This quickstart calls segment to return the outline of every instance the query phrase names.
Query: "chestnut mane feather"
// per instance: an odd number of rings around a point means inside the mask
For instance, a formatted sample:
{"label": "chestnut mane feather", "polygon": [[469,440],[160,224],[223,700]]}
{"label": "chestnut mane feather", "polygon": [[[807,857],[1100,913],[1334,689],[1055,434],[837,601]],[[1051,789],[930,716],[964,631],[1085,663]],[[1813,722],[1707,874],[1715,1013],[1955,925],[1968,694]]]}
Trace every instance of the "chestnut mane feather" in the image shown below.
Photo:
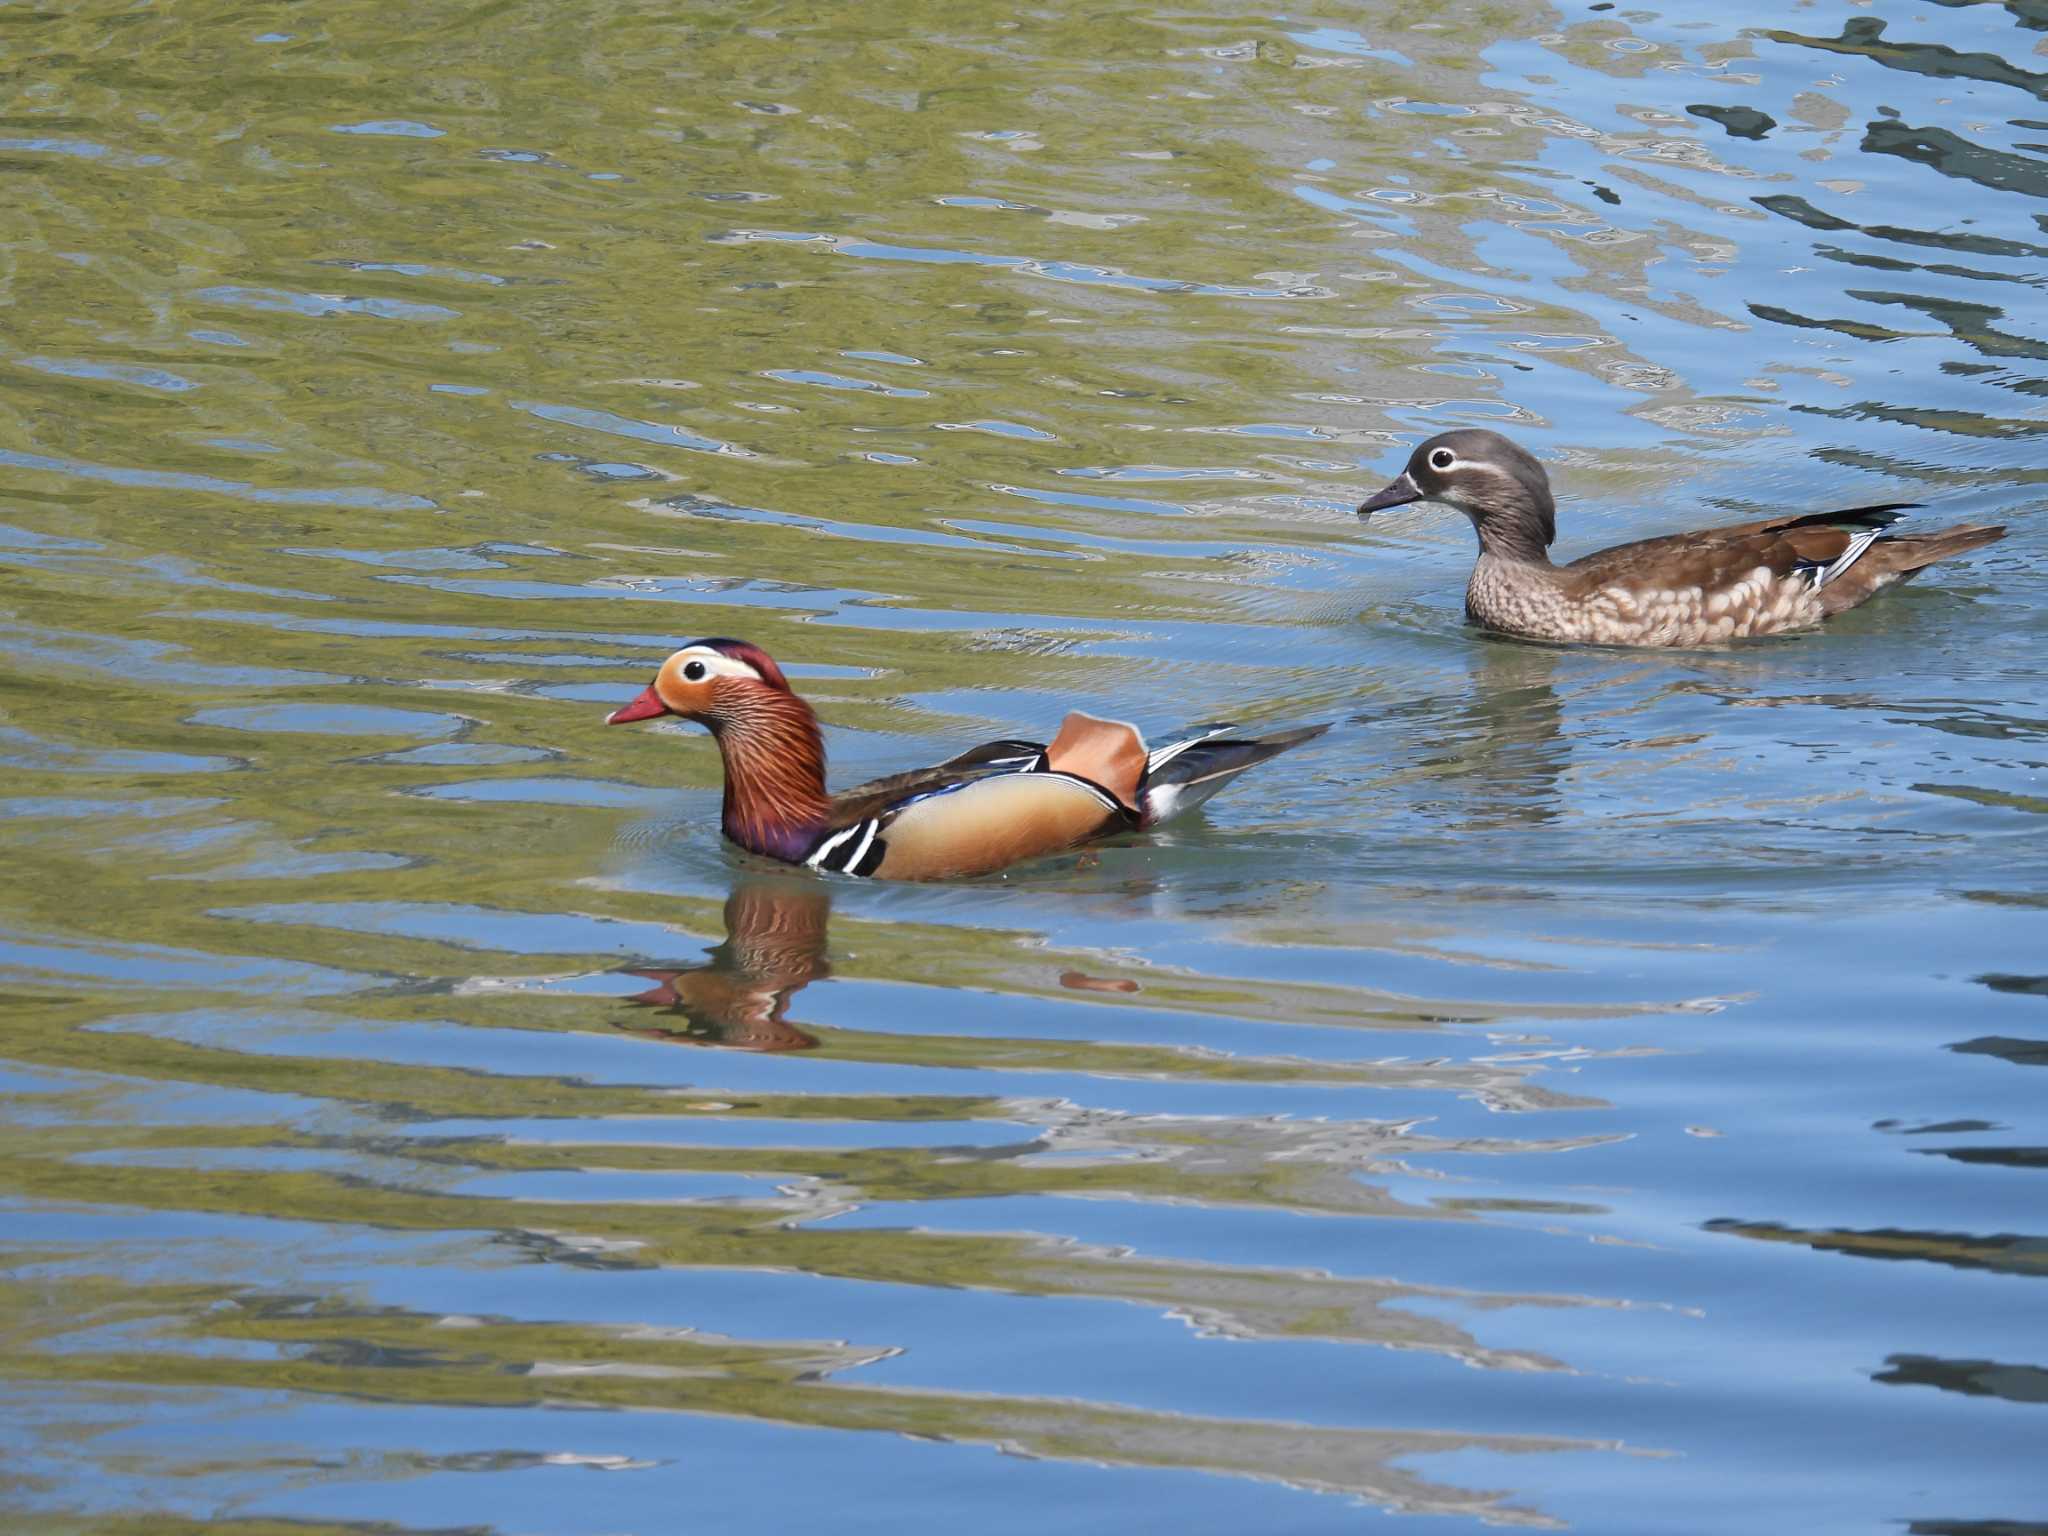
{"label": "chestnut mane feather", "polygon": [[785,692],[793,692],[778,664],[762,650],[748,642],[731,638],[716,637],[699,640],[693,644],[713,649],[730,658],[751,666],[768,684]]}
{"label": "chestnut mane feather", "polygon": [[792,690],[777,663],[761,649],[743,640],[720,637],[693,642],[752,668],[761,681],[721,677],[716,683],[711,707],[699,717],[717,739],[726,771],[722,818],[725,834],[740,846],[789,862],[800,862],[832,815],[832,803],[826,789],[824,747],[812,709]]}

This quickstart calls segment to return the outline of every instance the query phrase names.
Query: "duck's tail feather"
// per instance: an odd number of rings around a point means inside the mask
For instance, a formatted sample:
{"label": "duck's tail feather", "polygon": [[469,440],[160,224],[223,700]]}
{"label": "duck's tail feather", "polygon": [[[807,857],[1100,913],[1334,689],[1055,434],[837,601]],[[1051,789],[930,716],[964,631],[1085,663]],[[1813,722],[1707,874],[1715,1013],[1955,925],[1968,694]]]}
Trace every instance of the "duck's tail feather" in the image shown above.
{"label": "duck's tail feather", "polygon": [[1911,577],[1928,565],[1969,552],[2003,538],[2007,529],[1993,525],[1968,525],[1933,531],[1926,534],[1871,536],[1873,540],[1854,562],[1836,562],[1845,568],[1830,573],[1824,582],[1823,604],[1830,615],[1853,607],[1883,588]]}
{"label": "duck's tail feather", "polygon": [[1932,563],[1968,552],[2003,538],[2007,530],[2003,525],[1965,525],[1918,535],[1894,535],[1881,541],[1888,567],[1902,574],[1912,572]]}
{"label": "duck's tail feather", "polygon": [[1228,735],[1238,727],[1227,723],[1202,726],[1195,733],[1150,753],[1140,796],[1141,824],[1150,828],[1196,808],[1247,769],[1282,752],[1320,736],[1330,728],[1326,723],[1301,727],[1252,738],[1238,738]]}

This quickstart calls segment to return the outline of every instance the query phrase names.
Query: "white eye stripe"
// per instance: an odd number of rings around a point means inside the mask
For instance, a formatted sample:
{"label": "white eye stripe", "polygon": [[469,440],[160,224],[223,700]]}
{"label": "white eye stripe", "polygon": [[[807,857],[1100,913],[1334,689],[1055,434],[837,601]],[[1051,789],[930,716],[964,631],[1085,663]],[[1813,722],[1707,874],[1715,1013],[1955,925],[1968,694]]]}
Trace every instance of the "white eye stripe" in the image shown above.
{"label": "white eye stripe", "polygon": [[677,673],[689,681],[700,681],[707,676],[721,676],[762,681],[761,674],[749,664],[707,647],[692,647],[676,653],[669,661]]}
{"label": "white eye stripe", "polygon": [[1433,470],[1444,471],[1450,469],[1456,462],[1456,458],[1452,451],[1446,448],[1439,448],[1431,453],[1428,461]]}

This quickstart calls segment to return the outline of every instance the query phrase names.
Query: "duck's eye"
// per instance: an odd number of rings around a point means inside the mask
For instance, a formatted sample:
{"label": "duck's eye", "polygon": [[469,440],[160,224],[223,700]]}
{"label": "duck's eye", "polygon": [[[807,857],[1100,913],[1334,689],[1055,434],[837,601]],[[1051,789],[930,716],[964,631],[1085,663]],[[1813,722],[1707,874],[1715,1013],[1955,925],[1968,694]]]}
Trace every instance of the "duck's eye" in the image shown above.
{"label": "duck's eye", "polygon": [[1446,448],[1439,448],[1431,453],[1429,460],[1430,467],[1440,472],[1448,470],[1455,463],[1455,456],[1452,451]]}
{"label": "duck's eye", "polygon": [[707,674],[706,664],[700,660],[692,660],[682,670],[683,679],[692,682],[697,682],[703,680]]}

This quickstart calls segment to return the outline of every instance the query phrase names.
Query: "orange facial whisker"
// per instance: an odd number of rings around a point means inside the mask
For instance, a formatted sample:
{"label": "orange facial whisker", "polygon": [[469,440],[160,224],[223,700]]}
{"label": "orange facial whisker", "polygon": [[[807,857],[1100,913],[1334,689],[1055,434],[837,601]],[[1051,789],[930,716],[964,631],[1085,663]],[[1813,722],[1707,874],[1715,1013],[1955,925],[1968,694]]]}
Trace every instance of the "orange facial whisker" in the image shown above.
{"label": "orange facial whisker", "polygon": [[718,741],[725,767],[724,830],[730,839],[758,853],[799,863],[830,819],[832,807],[825,785],[825,755],[816,720],[808,706],[792,694],[756,684],[730,684],[719,688],[716,709],[704,720]]}

